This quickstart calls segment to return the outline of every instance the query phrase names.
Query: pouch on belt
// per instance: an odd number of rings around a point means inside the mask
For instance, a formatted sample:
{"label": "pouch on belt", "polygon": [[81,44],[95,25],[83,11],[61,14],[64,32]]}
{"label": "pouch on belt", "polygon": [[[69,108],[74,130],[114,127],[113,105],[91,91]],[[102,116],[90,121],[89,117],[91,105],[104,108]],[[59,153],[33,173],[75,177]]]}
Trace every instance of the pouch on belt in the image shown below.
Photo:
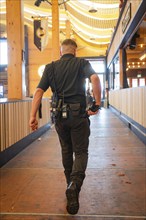
{"label": "pouch on belt", "polygon": [[81,108],[80,103],[76,103],[74,104],[69,104],[69,108],[71,111],[72,116],[78,116],[80,113]]}

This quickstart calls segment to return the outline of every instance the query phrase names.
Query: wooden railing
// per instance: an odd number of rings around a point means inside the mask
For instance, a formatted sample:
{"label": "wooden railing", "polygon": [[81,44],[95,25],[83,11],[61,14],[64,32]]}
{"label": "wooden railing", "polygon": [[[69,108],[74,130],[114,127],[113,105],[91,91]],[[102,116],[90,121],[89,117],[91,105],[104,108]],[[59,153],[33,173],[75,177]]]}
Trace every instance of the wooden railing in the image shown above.
{"label": "wooden railing", "polygon": [[[0,102],[0,151],[2,151],[14,144],[18,141],[25,137],[32,132],[28,124],[29,123],[29,119],[31,107],[32,100],[23,100],[19,101],[16,101]],[[42,100],[42,118],[38,118],[39,123],[39,127],[41,127],[46,124],[50,122],[50,108],[49,99],[46,98]]]}
{"label": "wooden railing", "polygon": [[124,89],[111,91],[109,93],[109,104],[111,105],[119,111],[135,121],[141,125],[146,128],[146,86],[142,87],[140,87]]}

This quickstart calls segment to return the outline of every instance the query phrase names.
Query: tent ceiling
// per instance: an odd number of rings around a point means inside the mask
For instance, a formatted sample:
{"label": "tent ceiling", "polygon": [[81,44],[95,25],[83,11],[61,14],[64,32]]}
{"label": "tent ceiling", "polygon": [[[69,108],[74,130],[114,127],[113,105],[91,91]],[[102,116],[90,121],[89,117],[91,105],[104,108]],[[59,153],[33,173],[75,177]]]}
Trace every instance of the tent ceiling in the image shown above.
{"label": "tent ceiling", "polygon": [[[111,40],[111,38],[119,16],[119,0],[58,0],[59,13],[60,29],[60,38],[61,40],[65,38],[67,29],[67,22],[69,22],[71,27],[70,36],[77,40],[79,46],[79,50],[84,49],[93,51],[93,55],[96,50],[96,55],[105,55],[108,46]],[[48,0],[42,1],[39,7],[34,6],[35,0],[23,0],[24,4],[24,13],[25,23],[32,28],[33,26],[33,17],[44,16],[48,17],[48,25],[50,32],[52,25],[52,7]],[[140,57],[145,54],[146,38],[146,17],[145,17],[139,28],[138,32],[140,35],[140,37],[136,39],[136,47],[132,50],[127,47],[128,62],[132,63],[137,61],[138,63]],[[5,0],[0,0],[0,25],[1,35],[4,34],[5,36],[6,26],[6,9]],[[89,9],[94,7],[98,11],[95,13],[90,13]],[[146,57],[145,59],[140,62],[145,61]]]}
{"label": "tent ceiling", "polygon": [[[71,26],[71,36],[80,38],[85,45],[94,46],[98,49],[99,47],[101,51],[101,55],[105,55],[106,51],[115,27],[119,16],[119,0],[58,0],[59,13],[60,29],[60,33],[64,33],[64,39],[66,34],[66,22],[69,21]],[[52,10],[51,1],[47,0],[41,2],[40,7],[34,6],[35,0],[24,0],[24,13],[25,23],[32,27],[33,25],[33,17],[38,17],[38,16],[42,17],[44,16],[48,17],[48,26],[51,30],[52,24]],[[6,11],[5,0],[0,0],[0,12],[1,16],[0,23],[5,25],[5,15]],[[90,13],[89,11],[90,8],[95,8],[98,12]]]}

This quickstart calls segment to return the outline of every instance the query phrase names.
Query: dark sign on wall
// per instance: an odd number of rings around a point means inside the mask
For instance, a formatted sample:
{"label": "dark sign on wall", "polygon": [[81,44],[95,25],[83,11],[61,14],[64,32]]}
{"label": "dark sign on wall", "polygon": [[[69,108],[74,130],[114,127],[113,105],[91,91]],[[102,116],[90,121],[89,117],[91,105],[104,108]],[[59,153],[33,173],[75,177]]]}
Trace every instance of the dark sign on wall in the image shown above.
{"label": "dark sign on wall", "polygon": [[130,3],[127,9],[122,22],[122,32],[124,33],[131,19],[131,3]]}

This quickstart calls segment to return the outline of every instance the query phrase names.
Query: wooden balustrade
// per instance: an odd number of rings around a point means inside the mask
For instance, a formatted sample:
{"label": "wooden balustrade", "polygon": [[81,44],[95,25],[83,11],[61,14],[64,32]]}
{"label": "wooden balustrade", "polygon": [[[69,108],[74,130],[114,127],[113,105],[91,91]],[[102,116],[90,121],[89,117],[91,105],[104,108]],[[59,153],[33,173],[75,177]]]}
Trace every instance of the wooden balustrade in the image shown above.
{"label": "wooden balustrade", "polygon": [[[0,103],[0,151],[3,151],[10,146],[14,144],[28,135],[32,132],[30,127],[29,126],[29,119],[31,107],[32,100],[22,100],[20,101],[16,101],[6,102]],[[50,99],[46,98],[42,100],[42,118],[40,118],[37,115],[39,123],[39,127],[41,127],[46,124],[50,122],[50,107],[49,100]]]}
{"label": "wooden balustrade", "polygon": [[109,104],[113,106],[115,108],[120,112],[124,114],[135,121],[141,125],[146,128],[146,86],[142,87],[130,88],[125,89],[117,90],[114,90],[109,92]]}

